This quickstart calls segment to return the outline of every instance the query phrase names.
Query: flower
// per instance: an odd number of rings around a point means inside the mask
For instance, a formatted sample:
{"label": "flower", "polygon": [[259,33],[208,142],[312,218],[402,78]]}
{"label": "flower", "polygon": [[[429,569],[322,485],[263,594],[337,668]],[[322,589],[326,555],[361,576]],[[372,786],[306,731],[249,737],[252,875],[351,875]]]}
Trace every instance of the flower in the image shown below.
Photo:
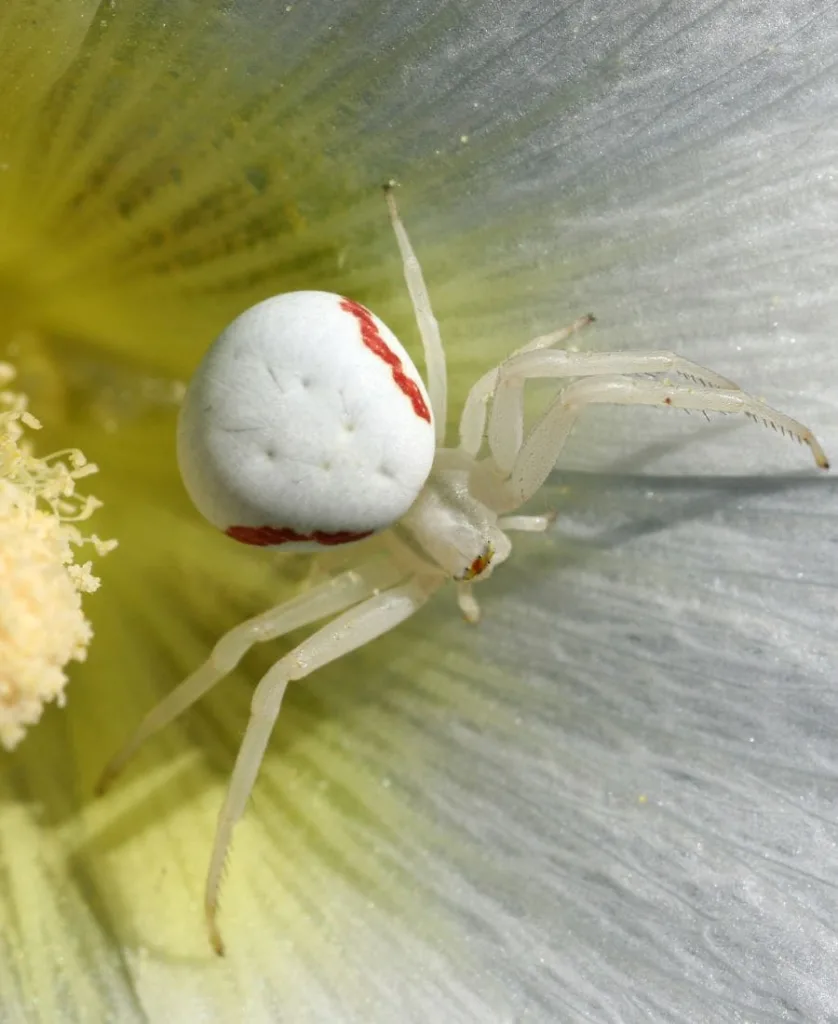
{"label": "flower", "polygon": [[552,539],[526,538],[487,587],[480,629],[466,628],[443,596],[406,626],[290,692],[251,806],[237,834],[221,909],[229,957],[216,963],[201,932],[200,893],[215,816],[256,680],[278,653],[266,647],[153,744],[105,801],[90,798],[95,776],[141,715],[202,659],[223,629],[295,590],[310,571],[308,560],[273,561],[216,537],[187,504],[173,462],[173,423],[179,390],[211,338],[236,313],[265,294],[316,284],[369,304],[416,351],[410,312],[377,186],[394,176],[453,362],[453,400],[503,352],[541,330],[593,309],[598,325],[586,343],[601,348],[674,348],[742,382],[813,426],[830,452],[838,451],[832,340],[834,15],[781,0],[767,7],[598,1],[576,4],[287,4],[128,0],[112,3],[13,0],[2,13],[0,136],[0,313],[20,386],[42,424],[39,452],[77,446],[99,465],[96,530],[120,543],[97,567],[103,587],[84,605],[96,632],[85,663],[70,665],[67,708],[51,707],[6,761],[0,806],[4,864],[1,988],[7,1014],[45,1020],[447,1021],[828,1018],[836,1014],[833,792],[835,513],[830,480],[813,479],[798,451],[754,427],[606,410],[581,424],[544,503],[560,509]]}

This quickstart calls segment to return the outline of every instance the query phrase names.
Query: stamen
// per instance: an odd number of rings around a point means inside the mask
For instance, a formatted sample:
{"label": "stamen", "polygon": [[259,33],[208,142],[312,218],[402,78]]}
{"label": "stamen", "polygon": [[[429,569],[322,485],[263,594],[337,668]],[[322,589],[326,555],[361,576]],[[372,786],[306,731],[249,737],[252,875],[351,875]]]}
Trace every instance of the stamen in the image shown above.
{"label": "stamen", "polygon": [[[40,429],[40,422],[28,412],[26,397],[7,390],[0,393],[0,576],[4,582],[0,595],[0,745],[12,750],[24,736],[27,727],[39,721],[44,705],[53,700],[63,706],[67,680],[66,667],[71,660],[84,661],[93,633],[81,606],[81,594],[96,590],[100,584],[89,562],[76,564],[74,548],[89,543],[100,556],[115,548],[116,541],[104,541],[94,534],[86,538],[73,524],[87,519],[101,504],[94,498],[75,493],[76,481],[97,469],[75,448],[40,458],[34,455],[24,429]],[[0,383],[6,384],[14,378],[13,367],[0,362]]]}

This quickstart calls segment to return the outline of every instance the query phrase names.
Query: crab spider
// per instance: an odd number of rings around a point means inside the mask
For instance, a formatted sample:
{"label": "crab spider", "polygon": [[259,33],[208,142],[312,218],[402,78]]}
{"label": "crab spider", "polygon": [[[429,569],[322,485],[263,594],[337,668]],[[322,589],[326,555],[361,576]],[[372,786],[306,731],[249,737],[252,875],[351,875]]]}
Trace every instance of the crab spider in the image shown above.
{"label": "crab spider", "polygon": [[[670,352],[568,352],[557,347],[594,320],[589,314],[520,348],[477,381],[464,401],[457,447],[444,447],[447,401],[445,354],[421,270],[387,185],[384,191],[424,349],[427,388],[400,343],[377,317],[356,302],[318,291],[277,296],[247,311],[224,332],[209,351],[189,387],[179,422],[179,459],[183,479],[195,504],[208,520],[239,542],[306,550],[358,542],[373,533],[383,534],[383,545],[370,554],[359,544],[357,565],[240,624],[221,637],[206,660],[151,711],[106,768],[98,788],[103,791],[144,741],[183,712],[234,668],[251,646],[329,619],[273,665],[254,689],[249,720],[218,821],[205,889],[206,922],[213,950],[224,952],[217,921],[219,884],[235,824],[243,814],[288,686],[398,626],[417,611],[447,580],[455,581],[459,606],[468,622],[480,618],[473,585],[486,579],[510,556],[510,532],[547,530],[552,517],[516,513],[544,484],[581,412],[591,405],[638,405],[745,414],[807,444],[818,467],[828,469],[827,457],[809,429],[742,390],[730,380]],[[524,428],[524,384],[537,377],[563,381],[555,399],[528,434]]]}

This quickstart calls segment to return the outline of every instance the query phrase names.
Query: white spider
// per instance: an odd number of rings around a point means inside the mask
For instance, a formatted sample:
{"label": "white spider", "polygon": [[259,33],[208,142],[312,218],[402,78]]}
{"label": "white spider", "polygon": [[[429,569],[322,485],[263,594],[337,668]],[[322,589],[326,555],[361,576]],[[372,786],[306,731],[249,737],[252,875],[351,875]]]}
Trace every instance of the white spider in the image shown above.
{"label": "white spider", "polygon": [[[481,377],[468,393],[460,420],[457,447],[444,447],[447,393],[445,354],[422,273],[387,185],[385,192],[424,349],[428,392],[405,351],[381,322],[357,303],[324,293],[293,293],[256,306],[223,334],[200,368],[182,414],[180,460],[185,483],[203,515],[240,541],[305,548],[351,542],[384,529],[385,552],[366,559],[361,545],[358,565],[231,629],[217,643],[206,661],[152,710],[103,773],[101,791],[149,736],[178,716],[234,668],[250,647],[327,618],[329,622],[277,661],[256,686],[249,721],[218,822],[205,890],[206,922],[214,951],[224,952],[216,918],[219,885],[234,826],[245,809],[287,686],[369,642],[411,617],[446,581],[455,580],[460,610],[470,623],[480,618],[473,587],[510,556],[509,531],[545,531],[551,516],[512,514],[537,492],[551,471],[581,411],[594,404],[670,406],[682,409],[745,414],[808,444],[819,467],[829,468],[824,452],[808,428],[763,403],[720,375],[667,351],[571,353],[554,348],[594,319],[586,315],[565,328],[536,338]],[[328,402],[293,406],[291,379],[308,388],[313,355],[311,332],[321,328]],[[524,384],[533,378],[557,378],[566,382],[534,427],[524,436]],[[342,406],[341,438],[372,410],[375,416],[364,444],[337,452],[338,438],[322,426],[336,404]],[[368,464],[371,449],[377,460],[395,455],[391,472],[400,479],[388,490]],[[272,466],[276,438],[296,445],[294,457]],[[259,459],[239,447],[252,434],[261,446]],[[219,424],[219,403],[226,402],[237,422]],[[279,370],[263,363],[266,351],[282,363]],[[314,411],[307,427],[298,427],[307,409]],[[312,442],[316,450],[302,458],[300,448]],[[289,357],[288,352],[301,337],[305,344]],[[350,364],[337,366],[345,352],[351,352]],[[215,477],[206,469],[215,458]]]}

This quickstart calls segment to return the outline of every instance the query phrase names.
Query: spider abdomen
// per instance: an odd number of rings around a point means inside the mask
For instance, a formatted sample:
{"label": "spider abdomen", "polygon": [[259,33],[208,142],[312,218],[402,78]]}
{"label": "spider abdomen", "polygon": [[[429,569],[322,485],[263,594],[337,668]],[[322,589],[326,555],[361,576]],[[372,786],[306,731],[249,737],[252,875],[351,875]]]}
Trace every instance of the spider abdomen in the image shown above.
{"label": "spider abdomen", "polygon": [[417,369],[393,333],[363,305],[328,292],[308,291],[281,294],[253,306],[226,328],[206,354],[188,387],[178,426],[178,459],[184,483],[196,507],[211,523],[243,543],[308,549],[351,542],[394,524],[411,506],[428,478],[434,455],[434,429],[428,396]]}

